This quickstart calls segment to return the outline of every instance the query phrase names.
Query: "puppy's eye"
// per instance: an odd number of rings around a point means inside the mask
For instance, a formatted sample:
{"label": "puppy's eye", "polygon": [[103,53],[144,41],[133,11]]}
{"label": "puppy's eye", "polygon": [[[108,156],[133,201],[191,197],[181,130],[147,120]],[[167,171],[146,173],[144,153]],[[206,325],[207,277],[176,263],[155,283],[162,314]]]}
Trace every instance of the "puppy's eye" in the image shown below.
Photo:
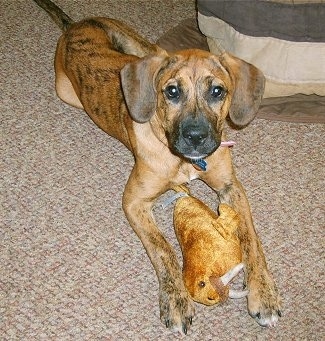
{"label": "puppy's eye", "polygon": [[180,90],[177,86],[173,85],[169,85],[171,86],[167,86],[164,92],[168,99],[179,99],[180,95]]}
{"label": "puppy's eye", "polygon": [[225,92],[224,88],[220,86],[212,86],[210,92],[212,97],[217,99],[218,98],[222,98]]}
{"label": "puppy's eye", "polygon": [[205,287],[206,283],[204,281],[200,281],[198,284],[200,288],[201,288]]}

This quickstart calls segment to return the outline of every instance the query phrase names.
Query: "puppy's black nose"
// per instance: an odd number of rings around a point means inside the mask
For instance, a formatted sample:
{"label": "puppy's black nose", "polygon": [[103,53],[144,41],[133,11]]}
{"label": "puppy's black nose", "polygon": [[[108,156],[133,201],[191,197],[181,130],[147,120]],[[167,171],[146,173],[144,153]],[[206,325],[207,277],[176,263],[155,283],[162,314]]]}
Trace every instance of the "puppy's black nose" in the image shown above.
{"label": "puppy's black nose", "polygon": [[200,125],[187,125],[187,126],[183,128],[182,134],[184,139],[187,144],[196,147],[204,144],[209,134],[209,132],[208,127]]}

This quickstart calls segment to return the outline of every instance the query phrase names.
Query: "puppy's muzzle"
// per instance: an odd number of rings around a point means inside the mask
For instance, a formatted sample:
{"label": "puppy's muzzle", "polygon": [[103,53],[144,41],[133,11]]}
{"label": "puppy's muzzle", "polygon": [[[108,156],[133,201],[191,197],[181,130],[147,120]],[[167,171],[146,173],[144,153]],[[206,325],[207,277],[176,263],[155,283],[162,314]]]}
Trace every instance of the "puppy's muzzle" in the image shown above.
{"label": "puppy's muzzle", "polygon": [[198,159],[203,158],[211,154],[218,148],[220,144],[220,140],[214,130],[211,124],[204,115],[198,116],[191,115],[179,122],[174,138],[172,142],[172,149],[178,154],[188,159]]}

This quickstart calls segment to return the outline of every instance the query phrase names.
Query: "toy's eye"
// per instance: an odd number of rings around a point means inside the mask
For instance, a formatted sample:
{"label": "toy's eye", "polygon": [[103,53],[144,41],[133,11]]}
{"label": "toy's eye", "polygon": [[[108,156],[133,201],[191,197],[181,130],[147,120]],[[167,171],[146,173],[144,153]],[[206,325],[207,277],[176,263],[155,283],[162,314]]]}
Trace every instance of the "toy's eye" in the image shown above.
{"label": "toy's eye", "polygon": [[201,288],[205,287],[206,283],[204,281],[200,281],[198,285],[199,285],[200,289]]}
{"label": "toy's eye", "polygon": [[225,89],[221,86],[212,86],[210,90],[210,93],[212,97],[216,99],[218,98],[222,98],[225,92]]}
{"label": "toy's eye", "polygon": [[178,86],[172,85],[168,85],[164,91],[164,92],[168,99],[172,100],[175,99],[179,99],[180,95],[180,90]]}

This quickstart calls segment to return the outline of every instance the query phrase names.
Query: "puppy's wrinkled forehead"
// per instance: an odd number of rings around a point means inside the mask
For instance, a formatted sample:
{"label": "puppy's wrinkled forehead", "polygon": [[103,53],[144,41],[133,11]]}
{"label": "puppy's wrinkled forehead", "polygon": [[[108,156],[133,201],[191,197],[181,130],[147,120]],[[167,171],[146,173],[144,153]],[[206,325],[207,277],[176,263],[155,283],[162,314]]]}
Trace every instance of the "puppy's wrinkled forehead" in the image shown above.
{"label": "puppy's wrinkled forehead", "polygon": [[227,87],[228,87],[231,81],[229,74],[223,65],[219,61],[217,57],[208,52],[199,50],[183,50],[169,57],[168,63],[164,69],[161,76],[161,81],[166,83],[170,79],[180,83],[181,85],[190,87],[190,85],[197,86],[208,81],[216,84],[222,84]]}

